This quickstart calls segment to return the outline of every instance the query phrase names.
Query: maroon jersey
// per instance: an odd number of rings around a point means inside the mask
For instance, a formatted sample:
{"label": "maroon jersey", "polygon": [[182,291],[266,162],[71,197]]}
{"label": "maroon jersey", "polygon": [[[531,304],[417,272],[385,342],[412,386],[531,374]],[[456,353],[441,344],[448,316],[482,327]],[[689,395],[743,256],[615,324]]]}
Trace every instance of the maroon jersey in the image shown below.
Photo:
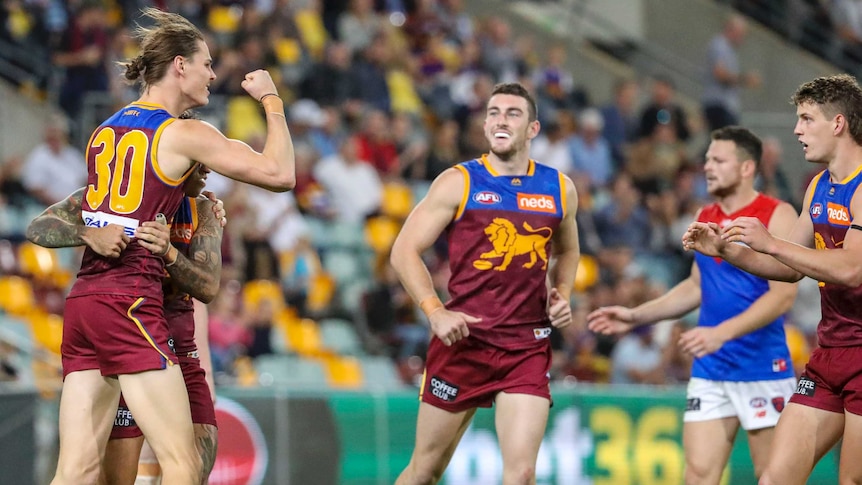
{"label": "maroon jersey", "polygon": [[[847,232],[855,215],[850,212],[850,201],[862,182],[862,171],[857,170],[853,175],[839,182],[833,182],[827,170],[817,175],[813,181],[814,187],[808,211],[814,227],[815,248],[819,250],[833,250],[842,247]],[[818,344],[825,347],[841,347],[862,345],[862,286],[853,288],[829,283],[820,282],[821,304],[821,320],[818,326]]]}
{"label": "maroon jersey", "polygon": [[463,312],[483,319],[480,323],[470,324],[470,337],[494,346],[509,349],[525,348],[546,343],[550,332],[547,304],[546,274],[552,251],[551,238],[563,218],[565,209],[565,187],[560,171],[531,161],[526,176],[499,176],[484,157],[455,166],[463,173],[466,187],[456,217],[447,229],[451,275],[448,288],[451,299],[446,305],[449,310]]}
{"label": "maroon jersey", "polygon": [[[182,355],[196,350],[194,335],[194,311],[192,297],[178,288],[169,277],[164,282],[165,312],[176,353]],[[185,197],[171,224],[170,233],[171,242],[184,256],[189,256],[190,243],[198,224],[197,209],[197,201],[193,198]]]}
{"label": "maroon jersey", "polygon": [[161,298],[161,281],[164,274],[163,261],[138,244],[134,238],[135,229],[144,221],[153,221],[160,212],[170,221],[183,198],[182,183],[191,172],[191,168],[178,180],[169,179],[161,170],[156,157],[160,135],[164,128],[175,120],[167,111],[157,105],[133,103],[120,110],[96,129],[87,145],[88,185],[83,202],[82,213],[85,225],[101,227],[111,224],[121,224],[132,241],[118,258],[101,257],[89,248],[85,249],[82,265],[70,296],[101,294],[143,295]]}

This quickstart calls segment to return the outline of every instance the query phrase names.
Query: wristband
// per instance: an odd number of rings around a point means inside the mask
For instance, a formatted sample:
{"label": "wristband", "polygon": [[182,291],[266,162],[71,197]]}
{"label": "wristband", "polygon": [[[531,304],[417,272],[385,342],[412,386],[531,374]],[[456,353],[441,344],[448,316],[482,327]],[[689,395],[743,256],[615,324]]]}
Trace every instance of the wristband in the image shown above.
{"label": "wristband", "polygon": [[259,103],[263,104],[264,99],[265,99],[272,96],[279,97],[277,98],[281,99],[279,95],[276,93],[269,93],[262,95],[259,99]]}
{"label": "wristband", "polygon": [[419,305],[421,310],[425,313],[426,317],[439,310],[445,308],[443,304],[440,299],[436,296],[432,296],[426,298],[421,301]]}
{"label": "wristband", "polygon": [[261,97],[261,104],[263,107],[266,114],[272,114],[277,115],[284,118],[285,117],[283,100],[276,94],[268,94]]}
{"label": "wristband", "polygon": [[[178,250],[177,250],[171,245],[168,250],[165,254],[165,267],[169,267],[174,265],[177,262],[178,258]],[[171,249],[175,249],[173,260],[168,261],[170,260],[169,256],[170,252]]]}

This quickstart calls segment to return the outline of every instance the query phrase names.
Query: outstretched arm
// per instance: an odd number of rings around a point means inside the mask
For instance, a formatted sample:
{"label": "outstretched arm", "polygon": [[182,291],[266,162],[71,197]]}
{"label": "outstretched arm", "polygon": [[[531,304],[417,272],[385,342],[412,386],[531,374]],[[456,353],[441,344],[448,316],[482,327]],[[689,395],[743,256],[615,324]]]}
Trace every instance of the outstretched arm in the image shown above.
{"label": "outstretched arm", "polygon": [[65,199],[49,207],[30,222],[26,232],[27,239],[33,243],[48,248],[71,247],[86,245],[102,256],[113,257],[118,257],[130,240],[124,233],[124,227],[117,225],[109,225],[101,228],[86,226],[82,218],[82,202],[86,188],[81,188],[72,193]]}

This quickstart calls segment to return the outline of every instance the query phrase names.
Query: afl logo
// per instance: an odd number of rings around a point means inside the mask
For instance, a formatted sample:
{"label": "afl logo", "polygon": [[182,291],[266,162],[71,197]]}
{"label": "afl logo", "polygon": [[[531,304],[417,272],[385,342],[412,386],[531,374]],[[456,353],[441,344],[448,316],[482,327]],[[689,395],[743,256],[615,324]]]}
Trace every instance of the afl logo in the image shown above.
{"label": "afl logo", "polygon": [[487,205],[500,203],[502,199],[500,195],[494,192],[490,191],[483,191],[473,194],[473,200],[478,203]]}
{"label": "afl logo", "polygon": [[816,218],[820,216],[823,212],[823,208],[821,204],[822,203],[815,203],[815,204],[811,206],[810,213],[813,218]]}

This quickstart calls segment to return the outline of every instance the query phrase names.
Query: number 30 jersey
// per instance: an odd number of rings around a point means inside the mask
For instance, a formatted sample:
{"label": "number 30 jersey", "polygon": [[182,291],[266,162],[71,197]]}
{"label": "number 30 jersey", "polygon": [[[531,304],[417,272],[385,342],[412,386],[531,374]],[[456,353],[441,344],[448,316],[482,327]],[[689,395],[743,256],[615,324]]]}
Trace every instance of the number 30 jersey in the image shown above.
{"label": "number 30 jersey", "polygon": [[161,298],[162,291],[161,282],[164,275],[163,261],[138,244],[134,238],[135,230],[142,222],[155,220],[157,214],[163,213],[168,221],[172,219],[183,197],[183,183],[191,172],[191,167],[179,180],[172,179],[162,172],[157,159],[158,143],[163,130],[176,119],[160,105],[133,103],[118,111],[95,130],[87,145],[88,184],[82,204],[82,215],[86,226],[101,227],[111,224],[122,225],[132,241],[118,258],[105,258],[86,247],[78,277],[69,296],[106,293]]}

